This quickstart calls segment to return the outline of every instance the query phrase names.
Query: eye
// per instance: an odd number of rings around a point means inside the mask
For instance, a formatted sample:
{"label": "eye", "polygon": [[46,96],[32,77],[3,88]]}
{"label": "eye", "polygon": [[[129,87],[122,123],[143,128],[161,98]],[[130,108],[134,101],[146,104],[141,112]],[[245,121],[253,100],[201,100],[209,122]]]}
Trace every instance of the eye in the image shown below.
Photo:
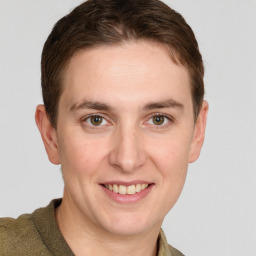
{"label": "eye", "polygon": [[154,116],[153,115],[152,120],[155,125],[162,125],[164,122],[165,121],[165,117],[163,116]]}
{"label": "eye", "polygon": [[101,126],[106,125],[109,123],[106,120],[106,119],[99,115],[92,115],[88,117],[83,120],[89,125],[92,126]]}
{"label": "eye", "polygon": [[162,114],[155,114],[149,119],[148,123],[155,126],[165,126],[167,125],[172,121],[171,118],[168,117]]}

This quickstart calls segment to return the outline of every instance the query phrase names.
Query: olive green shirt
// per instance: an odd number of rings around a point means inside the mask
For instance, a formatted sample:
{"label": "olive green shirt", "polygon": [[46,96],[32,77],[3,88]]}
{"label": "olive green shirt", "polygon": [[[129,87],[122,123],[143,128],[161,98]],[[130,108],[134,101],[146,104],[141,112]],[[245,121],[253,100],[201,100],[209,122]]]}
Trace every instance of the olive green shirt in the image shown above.
{"label": "olive green shirt", "polygon": [[[61,199],[57,199],[52,201],[47,207],[38,209],[31,214],[26,214],[22,215],[16,219],[10,218],[0,218],[0,256],[34,256],[38,255],[43,256],[48,256],[52,255],[61,256],[74,256],[74,254],[67,244],[60,231],[55,216],[55,208],[59,206],[61,202]],[[162,229],[158,239],[158,256],[181,256],[184,255],[168,244]]]}

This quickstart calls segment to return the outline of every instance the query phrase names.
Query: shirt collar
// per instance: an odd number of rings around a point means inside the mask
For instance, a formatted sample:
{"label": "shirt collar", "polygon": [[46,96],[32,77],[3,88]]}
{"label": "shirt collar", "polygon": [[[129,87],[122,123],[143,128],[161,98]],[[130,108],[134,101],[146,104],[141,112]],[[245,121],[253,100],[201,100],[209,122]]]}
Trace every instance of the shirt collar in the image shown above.
{"label": "shirt collar", "polygon": [[158,256],[172,256],[172,255],[169,250],[169,246],[165,236],[163,230],[161,229],[158,239]]}

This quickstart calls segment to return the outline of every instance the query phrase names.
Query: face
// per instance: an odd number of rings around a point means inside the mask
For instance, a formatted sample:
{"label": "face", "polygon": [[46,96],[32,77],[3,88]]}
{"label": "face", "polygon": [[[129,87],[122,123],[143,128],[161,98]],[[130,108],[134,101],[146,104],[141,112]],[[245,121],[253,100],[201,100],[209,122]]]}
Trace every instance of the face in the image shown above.
{"label": "face", "polygon": [[136,234],[160,227],[164,217],[173,206],[178,198],[184,185],[188,164],[197,159],[202,145],[206,114],[200,114],[196,125],[193,118],[193,108],[190,85],[189,76],[185,67],[173,63],[165,46],[148,42],[140,41],[138,42],[128,42],[118,46],[105,46],[80,51],[72,57],[64,78],[64,91],[60,98],[56,135],[55,148],[47,150],[50,160],[54,163],[61,163],[65,187],[63,201],[67,202],[75,215],[83,222],[105,232],[121,235],[127,235]]}

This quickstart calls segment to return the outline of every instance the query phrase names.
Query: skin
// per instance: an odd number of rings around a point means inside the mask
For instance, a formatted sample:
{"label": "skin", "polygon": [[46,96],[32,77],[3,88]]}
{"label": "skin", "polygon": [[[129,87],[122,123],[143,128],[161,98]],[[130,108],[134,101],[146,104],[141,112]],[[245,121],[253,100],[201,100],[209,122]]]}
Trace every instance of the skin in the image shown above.
{"label": "skin", "polygon": [[[196,123],[194,119],[189,76],[184,66],[173,63],[165,46],[147,41],[127,42],[117,46],[103,46],[79,51],[72,57],[64,78],[64,90],[60,98],[56,131],[50,124],[43,105],[37,106],[36,119],[49,159],[52,163],[61,165],[65,187],[62,204],[56,211],[57,222],[64,237],[71,248],[76,255],[156,255],[157,250],[156,243],[160,228],[164,218],[176,202],[182,190],[186,176],[188,164],[195,161],[199,156],[204,137],[208,104],[204,101]],[[133,203],[118,203],[111,199],[102,188],[101,184],[112,180],[127,182],[139,180],[146,181],[152,184],[151,189],[145,198]],[[104,118],[101,125],[93,126],[90,117],[94,113]],[[104,108],[92,110],[87,101],[104,103]],[[164,124],[155,124],[152,115],[159,114]],[[173,104],[158,106],[151,103],[167,102]]]}

